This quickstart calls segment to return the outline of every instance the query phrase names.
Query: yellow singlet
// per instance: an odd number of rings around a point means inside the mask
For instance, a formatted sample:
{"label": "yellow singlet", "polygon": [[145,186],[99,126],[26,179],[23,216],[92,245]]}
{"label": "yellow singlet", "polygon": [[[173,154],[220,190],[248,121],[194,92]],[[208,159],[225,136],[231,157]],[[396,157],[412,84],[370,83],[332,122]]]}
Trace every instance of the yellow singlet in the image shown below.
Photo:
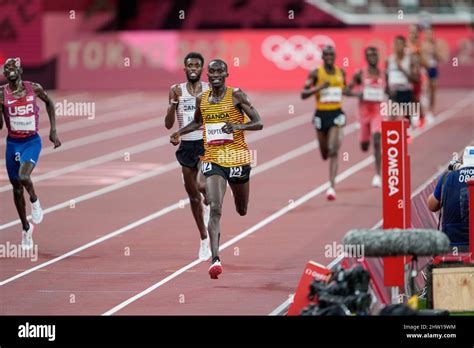
{"label": "yellow singlet", "polygon": [[211,88],[202,94],[200,106],[203,122],[204,131],[203,135],[205,155],[201,157],[201,161],[215,163],[224,167],[232,167],[246,165],[251,163],[250,151],[245,141],[244,131],[240,130],[233,131],[233,134],[226,134],[220,130],[227,120],[232,123],[241,124],[245,124],[245,115],[242,113],[233,105],[232,96],[234,88],[230,87],[226,87],[226,92],[222,101],[217,104],[210,104],[209,99]]}
{"label": "yellow singlet", "polygon": [[316,110],[336,110],[342,108],[342,92],[344,85],[344,81],[343,77],[342,72],[336,65],[334,74],[328,74],[324,68],[324,66],[320,66],[318,69],[317,76],[318,80],[316,86],[322,85],[325,81],[329,82],[329,87],[321,90],[316,93]]}

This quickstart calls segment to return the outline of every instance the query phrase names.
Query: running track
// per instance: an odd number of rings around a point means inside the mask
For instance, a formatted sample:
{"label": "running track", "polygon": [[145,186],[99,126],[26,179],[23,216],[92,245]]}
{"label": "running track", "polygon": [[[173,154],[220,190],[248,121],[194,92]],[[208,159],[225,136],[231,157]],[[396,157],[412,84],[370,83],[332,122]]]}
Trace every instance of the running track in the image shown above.
{"label": "running track", "polygon": [[[325,256],[325,245],[339,242],[348,229],[373,226],[381,217],[381,190],[370,187],[373,170],[372,154],[359,151],[357,127],[351,124],[355,122],[355,100],[347,100],[344,109],[349,117],[340,160],[340,182],[337,186],[338,201],[328,203],[323,195],[327,187],[328,167],[320,158],[310,120],[314,101],[301,101],[295,92],[274,94],[249,92],[264,121],[264,131],[246,133],[250,147],[257,151],[257,164],[252,173],[249,213],[241,218],[235,211],[229,189],[224,205],[221,243],[226,246],[221,255],[224,271],[219,280],[211,280],[206,272],[210,263],[196,261],[199,239],[186,198],[179,169],[174,156],[175,148],[168,143],[169,132],[162,126],[167,96],[163,93],[100,94],[53,92],[54,101],[96,101],[96,117],[59,118],[57,129],[64,146],[52,152],[47,136],[49,123],[42,107],[43,154],[34,173],[37,192],[47,213],[43,222],[36,227],[34,238],[39,247],[39,259],[0,258],[0,315],[98,315],[102,314],[133,315],[268,314],[294,292],[303,268],[309,259],[328,265],[334,258]],[[472,111],[474,105],[473,94],[466,90],[443,90],[439,93],[437,122],[417,135],[410,146],[413,190],[431,178],[442,163],[446,163],[454,152],[474,141]],[[20,242],[21,232],[4,166],[4,142],[0,146],[0,244]],[[294,105],[294,114],[289,114],[289,105]],[[130,110],[130,102],[141,107]]]}

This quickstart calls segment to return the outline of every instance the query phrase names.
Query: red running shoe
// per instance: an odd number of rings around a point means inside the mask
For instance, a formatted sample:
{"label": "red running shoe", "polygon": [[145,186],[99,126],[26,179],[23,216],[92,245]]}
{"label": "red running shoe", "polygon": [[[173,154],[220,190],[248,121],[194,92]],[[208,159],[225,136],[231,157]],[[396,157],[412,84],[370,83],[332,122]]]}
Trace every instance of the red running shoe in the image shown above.
{"label": "red running shoe", "polygon": [[213,262],[209,269],[209,274],[212,280],[213,279],[218,279],[218,277],[222,272],[222,268],[221,263],[220,261],[217,261]]}

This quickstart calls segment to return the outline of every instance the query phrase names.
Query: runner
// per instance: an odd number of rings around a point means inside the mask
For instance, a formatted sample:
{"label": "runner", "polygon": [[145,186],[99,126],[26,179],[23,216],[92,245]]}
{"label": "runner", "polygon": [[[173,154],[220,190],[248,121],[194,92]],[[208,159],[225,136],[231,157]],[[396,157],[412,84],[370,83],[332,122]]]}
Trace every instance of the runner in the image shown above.
{"label": "runner", "polygon": [[[205,183],[204,176],[200,173],[199,169],[200,156],[204,155],[203,132],[201,128],[188,134],[182,136],[182,140],[176,153],[176,157],[182,168],[182,174],[185,188],[189,198],[191,210],[200,233],[201,241],[198,256],[201,260],[207,260],[211,255],[207,230],[210,210],[206,199],[205,190]],[[195,107],[196,103],[196,96],[209,88],[207,82],[200,82],[204,61],[202,54],[191,52],[184,59],[184,70],[188,82],[172,85],[169,94],[169,104],[165,118],[165,125],[167,129],[172,129],[177,115],[179,128],[182,128],[189,124],[194,118]]]}
{"label": "runner", "polygon": [[[209,269],[209,274],[212,279],[217,279],[222,272],[222,267],[219,256],[220,222],[223,201],[228,183],[232,191],[237,212],[242,216],[246,215],[249,198],[249,185],[251,156],[244,137],[244,131],[255,130],[261,130],[263,126],[259,113],[252,105],[248,97],[241,89],[225,86],[225,80],[229,76],[226,62],[216,58],[208,64],[208,78],[211,88],[197,97],[194,120],[183,128],[171,135],[170,141],[175,145],[179,143],[180,137],[198,129],[204,124],[204,140],[205,154],[202,160],[202,171],[206,179],[206,187],[207,199],[210,205],[210,220],[208,228],[211,243],[212,263]],[[245,122],[245,115],[249,118],[250,122]]]}
{"label": "runner", "polygon": [[326,199],[331,200],[336,200],[335,183],[338,167],[338,151],[341,145],[343,137],[343,128],[346,123],[346,118],[342,110],[342,96],[345,83],[345,71],[334,65],[335,59],[335,49],[331,46],[327,46],[323,49],[322,56],[324,64],[311,72],[310,73],[301,94],[302,99],[306,99],[314,95],[316,96],[316,110],[313,122],[315,126],[320,149],[323,160],[330,159],[329,168],[330,186],[326,193]]}
{"label": "runner", "polygon": [[411,124],[412,117],[420,117],[414,113],[410,116],[408,110],[419,104],[415,104],[414,92],[413,87],[413,82],[419,82],[419,66],[412,58],[412,56],[406,53],[406,39],[402,36],[397,36],[394,40],[394,53],[387,58],[386,65],[386,71],[387,91],[391,101],[398,104],[398,109],[399,113],[396,115],[388,115],[397,118],[405,117],[409,119]]}
{"label": "runner", "polygon": [[32,237],[34,225],[28,222],[24,194],[24,189],[28,192],[30,199],[32,220],[34,224],[39,224],[43,219],[43,214],[40,203],[31,180],[31,173],[37,164],[42,146],[42,142],[38,133],[39,127],[39,107],[36,102],[38,97],[45,103],[50,122],[50,130],[49,139],[54,145],[54,149],[62,145],[56,133],[56,127],[54,103],[41,86],[33,82],[22,81],[21,76],[23,71],[19,59],[8,58],[4,64],[3,73],[9,83],[0,87],[0,129],[3,129],[3,115],[8,132],[6,143],[6,153],[5,160],[9,179],[13,187],[14,202],[22,224],[22,249],[29,250],[33,248],[33,241]]}
{"label": "runner", "polygon": [[436,41],[433,34],[433,30],[430,26],[424,30],[424,40],[422,41],[421,48],[422,59],[423,63],[426,68],[428,80],[427,85],[427,91],[428,99],[426,116],[426,120],[429,124],[434,120],[433,116],[434,112],[434,108],[436,97],[438,73],[438,66],[441,59],[440,50],[439,46]]}
{"label": "runner", "polygon": [[[366,152],[369,148],[371,135],[372,134],[373,141],[376,172],[372,180],[372,186],[381,188],[381,123],[382,119],[381,114],[381,104],[384,100],[385,96],[385,84],[382,72],[378,67],[379,56],[378,51],[375,47],[367,47],[365,50],[365,56],[367,64],[367,69],[357,71],[352,80],[348,85],[346,94],[350,94],[354,95],[359,97],[360,142],[362,151]],[[352,89],[356,86],[360,86],[361,90],[357,93],[353,94]]]}
{"label": "runner", "polygon": [[425,123],[425,119],[424,108],[421,102],[421,96],[425,79],[426,74],[423,68],[421,52],[421,44],[419,36],[420,30],[418,25],[412,23],[409,27],[408,43],[406,48],[407,54],[409,54],[412,61],[418,68],[416,69],[417,79],[412,81],[413,89],[413,96],[414,102],[419,104],[420,113],[418,118],[416,115],[412,115],[412,119],[414,127],[423,127]]}

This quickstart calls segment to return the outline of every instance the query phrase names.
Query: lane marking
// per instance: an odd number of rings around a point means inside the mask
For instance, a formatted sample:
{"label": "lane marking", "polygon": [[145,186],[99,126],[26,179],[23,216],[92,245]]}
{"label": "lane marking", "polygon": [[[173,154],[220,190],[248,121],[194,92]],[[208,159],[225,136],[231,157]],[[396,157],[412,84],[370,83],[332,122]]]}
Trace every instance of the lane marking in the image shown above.
{"label": "lane marking", "polygon": [[[69,207],[72,200],[76,204],[114,191],[131,185],[136,183],[165,173],[180,167],[179,162],[174,161],[167,164],[130,178],[125,179],[121,181],[99,189],[70,199],[43,210],[43,213],[46,214],[65,208]],[[296,123],[290,120],[285,121],[274,125],[267,128],[267,132],[258,137],[256,136],[247,136],[247,142],[249,143],[267,138],[268,137],[278,134],[289,129],[294,128],[305,124],[307,120],[303,115],[297,118]],[[0,225],[0,230],[3,230],[15,225],[20,224],[20,219],[17,219]],[[358,123],[352,123],[346,127],[347,129],[347,135],[353,132],[359,128]],[[124,154],[119,151],[121,158]],[[317,142],[313,141],[314,145],[317,146]],[[293,150],[289,152],[292,153],[298,150]],[[27,219],[31,219],[31,215],[29,215]],[[0,192],[2,192],[2,188],[0,186]],[[168,144],[169,136],[166,141]],[[268,163],[261,165],[269,165]]]}
{"label": "lane marking", "polygon": [[[249,235],[253,233],[292,210],[320,194],[329,188],[331,183],[327,182],[321,185],[297,199],[292,205],[292,207],[286,206],[262,220],[258,223],[220,246],[219,250],[221,251]],[[106,312],[102,314],[106,316],[111,315],[119,311],[125,307],[150,293],[178,276],[187,270],[202,262],[198,258],[176,272],[132,297],[122,302]],[[341,182],[374,162],[373,156],[370,156],[345,170],[336,177],[336,183]],[[450,116],[459,110],[452,108],[438,115],[432,124],[412,133],[412,139],[413,139],[425,133],[436,126],[450,118]],[[470,93],[469,95],[455,105],[460,104],[464,105],[471,102],[470,96],[474,93]]]}

